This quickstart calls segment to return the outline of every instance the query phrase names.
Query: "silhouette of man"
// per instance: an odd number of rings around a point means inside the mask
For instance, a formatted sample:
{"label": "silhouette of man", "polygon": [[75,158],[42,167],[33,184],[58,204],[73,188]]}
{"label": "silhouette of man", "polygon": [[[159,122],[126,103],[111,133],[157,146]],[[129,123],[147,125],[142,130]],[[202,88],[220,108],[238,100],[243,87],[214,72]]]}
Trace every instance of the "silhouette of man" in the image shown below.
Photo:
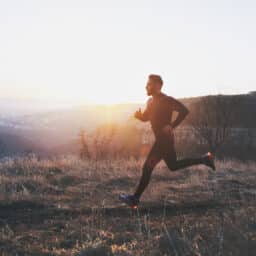
{"label": "silhouette of man", "polygon": [[[140,181],[134,194],[133,195],[121,194],[120,199],[135,209],[139,203],[139,199],[149,183],[152,172],[155,166],[163,159],[170,170],[173,171],[194,165],[203,164],[215,170],[215,167],[212,154],[209,152],[201,157],[199,158],[190,158],[179,160],[177,160],[177,157],[174,144],[174,135],[173,130],[182,122],[189,112],[185,106],[174,98],[163,93],[161,90],[163,83],[162,78],[158,75],[153,74],[149,75],[146,87],[147,95],[152,96],[148,99],[145,111],[142,113],[140,109],[134,113],[134,117],[143,122],[150,121],[153,132],[155,137],[155,141],[143,165],[142,174]],[[173,111],[179,112],[177,118],[171,123]]]}

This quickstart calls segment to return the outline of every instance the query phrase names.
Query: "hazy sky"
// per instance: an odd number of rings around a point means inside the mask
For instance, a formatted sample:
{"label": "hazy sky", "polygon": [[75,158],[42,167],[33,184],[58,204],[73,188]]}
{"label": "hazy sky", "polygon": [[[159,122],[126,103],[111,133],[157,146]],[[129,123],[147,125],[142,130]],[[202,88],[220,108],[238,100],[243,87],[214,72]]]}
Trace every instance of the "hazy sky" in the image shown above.
{"label": "hazy sky", "polygon": [[83,102],[109,103],[124,102],[142,102],[146,101],[145,85],[148,74],[153,73],[161,74],[165,83],[162,91],[175,97],[184,97],[220,93],[245,93],[256,89],[256,1],[200,0],[164,0],[90,0],[33,0],[29,1],[17,0],[0,0],[0,97],[53,99],[64,100],[74,103]]}

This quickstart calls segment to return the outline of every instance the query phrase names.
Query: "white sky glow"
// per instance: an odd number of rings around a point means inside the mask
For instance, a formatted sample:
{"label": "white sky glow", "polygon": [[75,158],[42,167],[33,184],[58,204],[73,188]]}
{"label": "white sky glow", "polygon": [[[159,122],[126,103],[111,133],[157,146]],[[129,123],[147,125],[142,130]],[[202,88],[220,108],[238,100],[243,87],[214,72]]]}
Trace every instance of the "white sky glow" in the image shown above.
{"label": "white sky glow", "polygon": [[48,99],[73,103],[111,103],[144,102],[146,98],[145,85],[149,73],[161,74],[165,83],[162,91],[175,97],[186,97],[222,93],[245,93],[256,89],[256,2],[247,0],[242,1],[220,0],[211,1],[203,0],[172,1],[162,0],[112,0],[106,1],[88,0],[33,0],[29,1],[19,0],[0,0],[0,97]]}

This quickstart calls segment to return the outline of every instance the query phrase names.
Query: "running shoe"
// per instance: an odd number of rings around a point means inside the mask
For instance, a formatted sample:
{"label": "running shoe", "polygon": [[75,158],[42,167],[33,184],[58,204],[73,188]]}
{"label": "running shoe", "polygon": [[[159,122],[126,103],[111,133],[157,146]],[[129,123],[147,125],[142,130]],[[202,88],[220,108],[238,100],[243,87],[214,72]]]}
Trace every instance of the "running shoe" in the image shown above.
{"label": "running shoe", "polygon": [[129,206],[134,209],[138,208],[139,200],[139,198],[133,195],[121,194],[120,193],[119,198],[120,200],[125,203]]}
{"label": "running shoe", "polygon": [[205,155],[203,155],[202,159],[203,157],[203,163],[214,170],[215,172],[216,168],[215,167],[213,154],[210,152],[206,153]]}

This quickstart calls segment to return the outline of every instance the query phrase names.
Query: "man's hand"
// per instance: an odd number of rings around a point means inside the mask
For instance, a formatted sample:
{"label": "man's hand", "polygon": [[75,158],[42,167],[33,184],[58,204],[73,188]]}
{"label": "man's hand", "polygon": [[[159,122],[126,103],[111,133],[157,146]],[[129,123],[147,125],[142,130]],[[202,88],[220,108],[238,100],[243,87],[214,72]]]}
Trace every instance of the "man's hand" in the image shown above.
{"label": "man's hand", "polygon": [[169,124],[167,125],[165,125],[162,129],[162,130],[165,135],[169,135],[173,133],[173,127]]}
{"label": "man's hand", "polygon": [[138,109],[140,110],[138,110],[134,113],[134,117],[140,120],[141,120],[142,116],[141,108]]}

